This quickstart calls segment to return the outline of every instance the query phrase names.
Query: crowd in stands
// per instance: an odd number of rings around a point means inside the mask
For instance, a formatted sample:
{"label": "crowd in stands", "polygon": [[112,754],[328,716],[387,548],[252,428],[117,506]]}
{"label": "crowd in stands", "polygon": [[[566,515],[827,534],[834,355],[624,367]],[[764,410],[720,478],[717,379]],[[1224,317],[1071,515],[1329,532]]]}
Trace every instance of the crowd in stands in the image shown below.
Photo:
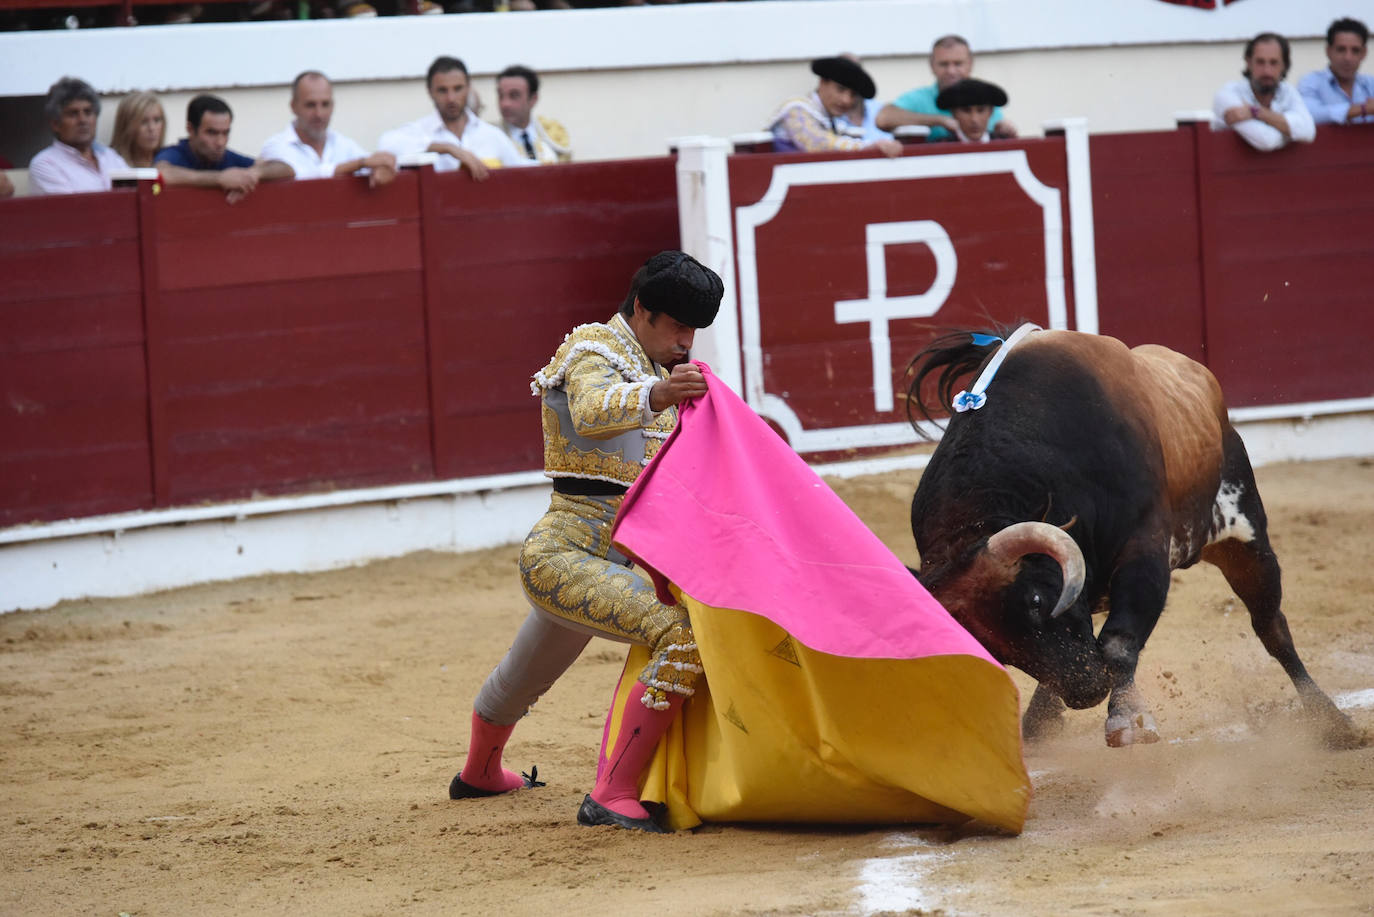
{"label": "crowd in stands", "polygon": [[120,0],[109,0],[108,5],[65,9],[59,4],[35,3],[35,8],[22,8],[0,11],[0,31],[91,28],[121,25],[293,20],[333,18],[368,18],[377,16],[544,10],[569,10],[629,6],[666,5],[681,3],[722,2],[727,0],[206,0],[181,4],[157,5],[141,4],[134,0],[132,22],[121,22]]}
{"label": "crowd in stands", "polygon": [[[425,83],[435,111],[384,133],[372,150],[330,129],[334,103],[332,82],[320,71],[306,70],[291,84],[292,123],[266,141],[256,158],[228,149],[233,115],[227,102],[207,93],[191,99],[186,116],[186,137],[171,145],[166,144],[167,114],[154,95],[138,92],[118,104],[110,148],[94,141],[101,104],[94,87],[68,76],[51,86],[44,110],[55,140],[31,160],[29,177],[32,194],[108,190],[118,170],[151,167],[164,184],[218,188],[232,204],[252,192],[260,182],[361,174],[375,187],[393,180],[399,165],[428,160],[439,171],[466,169],[474,180],[485,180],[493,168],[518,168],[572,160],[574,146],[561,123],[533,112],[541,84],[537,72],[518,64],[497,75],[498,124],[480,119],[481,105],[462,60],[440,55],[428,69]],[[949,34],[936,40],[929,61],[934,81],[879,105],[875,81],[852,54],[813,60],[814,91],[782,102],[766,124],[775,151],[875,150],[889,157],[901,156],[902,146],[890,132],[913,128],[924,131],[928,142],[985,143],[1018,135],[1003,111],[1010,98],[1002,87],[972,77],[974,56],[965,38]],[[1242,78],[1223,85],[1214,96],[1215,127],[1229,129],[1258,150],[1274,150],[1292,142],[1312,142],[1316,124],[1374,124],[1374,77],[1358,72],[1367,52],[1368,29],[1361,21],[1344,17],[1330,24],[1326,37],[1328,67],[1305,75],[1296,88],[1286,81],[1291,62],[1288,40],[1272,31],[1257,35],[1244,45]],[[13,195],[13,186],[0,171],[0,197]]]}
{"label": "crowd in stands", "polygon": [[[492,168],[533,166],[571,160],[574,151],[567,130],[555,119],[535,115],[540,81],[534,70],[517,64],[507,68],[497,78],[501,126],[484,122],[463,61],[442,55],[430,65],[425,81],[435,112],[382,134],[373,152],[329,127],[334,111],[333,83],[321,71],[305,70],[293,80],[289,104],[294,117],[282,131],[268,138],[255,158],[228,148],[234,114],[225,100],[207,93],[193,97],[187,107],[184,138],[169,146],[166,141],[167,114],[156,97],[143,91],[123,98],[117,109],[110,147],[94,140],[102,102],[93,87],[78,78],[64,77],[50,88],[44,111],[55,140],[30,162],[29,178],[32,194],[55,194],[105,190],[130,169],[151,169],[162,184],[220,189],[231,204],[253,192],[261,182],[363,175],[373,188],[393,181],[400,162],[429,162],[439,171],[466,169],[474,180],[486,180]],[[0,197],[14,193],[6,176]]]}

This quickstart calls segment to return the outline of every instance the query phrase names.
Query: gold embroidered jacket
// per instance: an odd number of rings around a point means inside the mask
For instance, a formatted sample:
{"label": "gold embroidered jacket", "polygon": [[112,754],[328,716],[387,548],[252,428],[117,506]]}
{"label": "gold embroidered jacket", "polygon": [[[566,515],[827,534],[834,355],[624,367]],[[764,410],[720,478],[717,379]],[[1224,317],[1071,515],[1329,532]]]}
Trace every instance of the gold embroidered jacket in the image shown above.
{"label": "gold embroidered jacket", "polygon": [[549,363],[533,376],[532,392],[542,397],[545,473],[550,477],[579,477],[631,485],[677,424],[676,407],[654,414],[648,404],[653,383],[669,375],[666,370],[650,361],[624,318],[617,313],[608,323],[579,325],[566,338]]}

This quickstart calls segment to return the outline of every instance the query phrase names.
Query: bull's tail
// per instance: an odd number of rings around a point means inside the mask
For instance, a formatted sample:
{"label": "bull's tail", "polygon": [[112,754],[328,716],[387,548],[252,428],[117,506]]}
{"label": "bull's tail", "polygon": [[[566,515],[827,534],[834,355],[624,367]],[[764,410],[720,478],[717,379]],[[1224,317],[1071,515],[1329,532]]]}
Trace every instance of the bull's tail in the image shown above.
{"label": "bull's tail", "polygon": [[944,417],[952,413],[954,396],[1000,346],[1002,341],[1019,326],[1020,322],[983,331],[955,330],[942,333],[911,359],[907,366],[905,375],[909,382],[906,401],[907,418],[918,434],[927,439],[931,438],[922,422],[936,420],[935,409],[939,407]]}

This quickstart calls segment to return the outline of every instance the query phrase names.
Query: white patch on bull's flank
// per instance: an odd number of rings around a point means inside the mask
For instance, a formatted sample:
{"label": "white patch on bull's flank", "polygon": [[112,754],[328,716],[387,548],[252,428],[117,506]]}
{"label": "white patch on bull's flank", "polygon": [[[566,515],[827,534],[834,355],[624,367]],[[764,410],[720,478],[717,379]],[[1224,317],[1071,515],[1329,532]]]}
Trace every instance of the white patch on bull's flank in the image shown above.
{"label": "white patch on bull's flank", "polygon": [[1234,484],[1223,481],[1214,503],[1212,532],[1208,543],[1215,543],[1231,538],[1244,542],[1252,541],[1255,536],[1255,530],[1251,522],[1240,509],[1240,499],[1243,493],[1242,488]]}
{"label": "white patch on bull's flank", "polygon": [[911,852],[889,857],[877,857],[861,862],[857,909],[860,914],[869,915],[887,912],[930,911],[940,907],[927,890],[929,874],[936,863],[948,859],[951,854],[947,848],[933,845],[916,835],[901,833],[884,838],[882,846]]}
{"label": "white patch on bull's flank", "polygon": [[1374,689],[1366,689],[1357,691],[1345,692],[1332,698],[1337,707],[1343,710],[1354,709],[1361,709],[1374,706]]}

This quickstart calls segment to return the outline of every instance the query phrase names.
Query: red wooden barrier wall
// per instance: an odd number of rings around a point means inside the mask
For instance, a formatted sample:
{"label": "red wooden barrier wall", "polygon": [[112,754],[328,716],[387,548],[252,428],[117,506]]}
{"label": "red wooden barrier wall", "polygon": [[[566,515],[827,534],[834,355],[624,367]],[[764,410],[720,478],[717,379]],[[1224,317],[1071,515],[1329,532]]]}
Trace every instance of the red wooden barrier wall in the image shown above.
{"label": "red wooden barrier wall", "polygon": [[1191,128],[1164,132],[1095,135],[1090,138],[1100,332],[1134,344],[1149,342],[1165,345],[1202,362],[1205,358],[1197,173],[1195,168],[1196,134]]}
{"label": "red wooden barrier wall", "polygon": [[503,174],[477,185],[462,174],[406,173],[376,192],[354,179],[268,184],[232,207],[217,192],[154,188],[0,202],[0,418],[0,525],[193,503],[540,468],[539,416],[527,383],[572,325],[613,315],[633,271],[649,253],[678,245],[673,161],[664,158],[611,164],[578,164]]}
{"label": "red wooden barrier wall", "polygon": [[63,516],[94,515],[152,504],[137,208],[132,192],[49,198],[20,198],[0,204],[0,383],[0,524]]}
{"label": "red wooden barrier wall", "polygon": [[1232,407],[1367,397],[1374,393],[1374,371],[1366,352],[1374,333],[1369,266],[1374,265],[1374,129],[1322,126],[1314,144],[1297,144],[1268,154],[1255,151],[1233,134],[1196,125],[1170,132],[1095,136],[1091,138],[1101,331],[1133,343],[1160,342],[1205,362],[1217,376]]}
{"label": "red wooden barrier wall", "polygon": [[394,184],[373,192],[361,181],[289,183],[265,189],[232,206],[201,193],[153,193],[150,185],[141,188],[153,426],[157,505],[431,478],[417,178],[405,173]]}
{"label": "red wooden barrier wall", "polygon": [[[375,193],[353,179],[268,185],[232,208],[216,192],[170,189],[0,201],[0,521],[0,525],[272,494],[519,471],[540,466],[538,420],[527,381],[573,324],[610,316],[643,257],[678,244],[674,160],[663,158],[500,172],[479,185],[460,174],[407,173]],[[1100,329],[1129,343],[1161,342],[1209,363],[1235,406],[1368,397],[1374,389],[1366,345],[1374,336],[1367,270],[1373,262],[1374,130],[1321,128],[1315,144],[1259,155],[1230,134],[1190,129],[1091,138]],[[775,219],[756,228],[765,386],[818,428],[892,422],[902,411],[875,411],[867,323],[836,324],[834,304],[866,295],[863,230],[871,222],[931,219],[946,228],[960,265],[946,305],[930,320],[896,319],[890,329],[894,376],[935,326],[1046,318],[1041,214],[1005,175],[964,175],[891,186],[795,187]],[[885,252],[890,296],[929,288],[936,269],[929,248],[898,244]],[[732,204],[758,201],[773,165],[825,158],[763,155],[731,158]],[[1060,139],[993,145],[1026,153],[1035,178],[1067,195]],[[1073,311],[1067,215],[1062,253],[1066,307]],[[962,148],[936,147],[907,156],[942,156]]]}
{"label": "red wooden barrier wall", "polygon": [[1199,178],[1203,218],[1202,264],[1208,364],[1218,378],[1232,406],[1289,403],[1374,395],[1374,366],[1367,351],[1374,340],[1374,297],[1370,296],[1374,246],[1374,129],[1321,127],[1316,141],[1262,155],[1231,134],[1199,131]]}

